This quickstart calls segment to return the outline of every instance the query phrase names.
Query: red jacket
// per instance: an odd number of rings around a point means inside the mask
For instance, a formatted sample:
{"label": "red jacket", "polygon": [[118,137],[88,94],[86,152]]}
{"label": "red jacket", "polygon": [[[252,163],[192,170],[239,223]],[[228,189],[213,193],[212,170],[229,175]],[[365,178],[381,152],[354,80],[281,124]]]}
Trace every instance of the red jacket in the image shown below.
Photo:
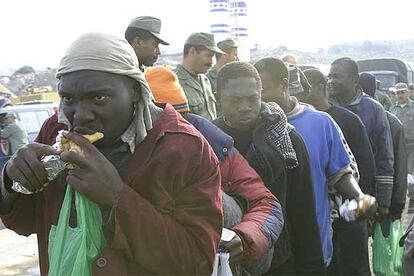
{"label": "red jacket", "polygon": [[229,154],[224,162],[220,165],[220,169],[222,177],[222,190],[229,195],[233,195],[240,196],[249,202],[247,211],[244,215],[241,222],[231,229],[236,232],[242,237],[244,244],[244,263],[250,263],[260,258],[271,248],[281,232],[283,225],[283,219],[281,207],[276,198],[264,184],[260,177],[239,152],[234,149],[234,153]]}
{"label": "red jacket", "polygon": [[[144,141],[137,145],[126,172],[121,175],[125,185],[121,192],[119,202],[115,212],[115,230],[114,237],[93,265],[94,275],[159,274],[211,274],[215,255],[220,238],[222,227],[222,219],[220,187],[220,175],[216,156],[204,138],[168,104],[162,114],[155,122]],[[58,217],[66,186],[63,174],[47,186],[44,192],[33,195],[19,195],[10,214],[0,216],[7,227],[22,235],[37,234],[38,239],[41,274],[46,275],[48,270],[48,234],[52,224],[57,224]],[[56,124],[56,117],[51,117],[43,126],[37,142],[50,144],[54,142],[57,128],[63,127]]]}

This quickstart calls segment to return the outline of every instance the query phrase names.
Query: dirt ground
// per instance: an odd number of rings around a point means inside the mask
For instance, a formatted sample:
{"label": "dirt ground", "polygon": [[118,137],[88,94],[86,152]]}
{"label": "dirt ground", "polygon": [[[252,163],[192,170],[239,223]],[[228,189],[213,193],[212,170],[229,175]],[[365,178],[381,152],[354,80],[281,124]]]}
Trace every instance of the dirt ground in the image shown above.
{"label": "dirt ground", "polygon": [[[39,275],[39,269],[36,234],[28,237],[20,236],[10,230],[4,229],[4,225],[0,222],[0,275]],[[414,214],[407,214],[404,211],[402,218],[404,229],[406,229]],[[369,246],[370,260],[372,260],[372,239],[370,239]],[[371,268],[372,270],[372,263]]]}

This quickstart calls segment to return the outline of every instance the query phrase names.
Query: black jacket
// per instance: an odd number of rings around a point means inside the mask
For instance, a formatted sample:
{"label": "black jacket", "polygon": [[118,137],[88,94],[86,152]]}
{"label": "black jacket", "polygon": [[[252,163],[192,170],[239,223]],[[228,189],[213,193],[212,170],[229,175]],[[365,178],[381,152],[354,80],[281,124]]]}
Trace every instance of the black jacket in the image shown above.
{"label": "black jacket", "polygon": [[355,157],[360,175],[359,184],[362,191],[375,196],[376,187],[375,182],[376,169],[375,164],[375,159],[367,132],[362,122],[358,116],[345,108],[332,105],[326,112],[334,119],[341,129],[347,142]]}
{"label": "black jacket", "polygon": [[387,111],[387,116],[390,126],[392,137],[394,153],[394,183],[392,192],[391,203],[389,210],[390,213],[401,215],[403,211],[405,205],[407,189],[407,156],[406,145],[403,126],[399,119],[394,115]]}

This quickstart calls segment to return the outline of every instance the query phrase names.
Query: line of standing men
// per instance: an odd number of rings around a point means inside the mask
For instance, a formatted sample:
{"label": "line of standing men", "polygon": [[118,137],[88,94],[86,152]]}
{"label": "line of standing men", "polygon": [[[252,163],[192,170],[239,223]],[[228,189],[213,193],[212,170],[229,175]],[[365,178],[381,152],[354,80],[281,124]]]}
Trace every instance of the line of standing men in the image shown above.
{"label": "line of standing men", "polygon": [[[125,33],[126,41],[103,34],[87,34],[74,42],[62,60],[57,76],[60,80],[59,92],[61,99],[59,114],[48,119],[37,138],[38,144],[31,144],[18,151],[5,166],[1,179],[0,215],[6,226],[22,234],[38,233],[41,273],[48,274],[48,231],[56,223],[65,186],[69,185],[99,204],[105,222],[103,226],[108,245],[93,264],[95,274],[211,274],[215,252],[222,249],[230,253],[230,261],[237,273],[280,275],[289,274],[323,275],[333,256],[330,195],[334,194],[362,202],[370,198],[369,192],[362,192],[357,182],[360,176],[355,159],[339,127],[330,116],[302,103],[289,94],[289,69],[280,59],[264,58],[253,65],[235,60],[217,69],[216,92],[212,91],[209,79],[204,75],[211,66],[214,54],[220,59],[231,55],[225,51],[231,49],[236,60],[235,43],[228,41],[221,44],[223,51],[217,47],[211,34],[194,32],[185,42],[183,62],[174,70],[178,78],[167,72],[152,81],[164,84],[160,92],[175,94],[183,91],[187,99],[183,101],[172,95],[173,102],[157,100],[151,93],[142,71],[153,65],[160,53],[158,44],[169,44],[160,38],[161,20],[151,17],[139,17],[132,20]],[[76,169],[67,170],[49,184],[39,159],[45,154],[60,154],[51,146],[59,129],[71,129],[63,134],[86,150],[87,159],[72,152],[61,153],[62,160],[76,164]],[[377,193],[381,214],[388,210],[392,185],[387,175],[377,174]],[[97,131],[104,132],[105,138],[93,147],[78,134],[89,134]],[[11,189],[13,181],[18,181],[34,195],[18,195]],[[224,213],[224,225],[232,230],[233,236],[227,241],[220,240]],[[232,208],[229,216],[239,216],[232,225],[226,226],[227,205]],[[364,209],[362,217],[370,216],[376,209],[372,202]],[[216,117],[216,99],[220,104],[222,116]],[[184,119],[174,109],[183,112]]]}
{"label": "line of standing men", "polygon": [[[187,40],[184,47],[182,63],[174,70],[187,97],[189,105],[190,112],[198,114],[209,120],[215,119],[215,107],[220,106],[219,118],[213,122],[234,139],[236,148],[242,153],[261,176],[265,183],[278,197],[281,201],[288,218],[285,222],[289,229],[299,221],[289,214],[295,211],[286,211],[286,206],[296,206],[302,204],[309,207],[314,205],[316,214],[325,213],[316,217],[322,245],[323,259],[325,266],[330,262],[333,254],[332,239],[330,232],[330,210],[327,187],[319,184],[331,181],[330,185],[340,191],[345,197],[361,199],[364,195],[356,183],[352,173],[355,173],[351,166],[356,161],[335,122],[326,121],[333,126],[320,130],[324,143],[330,143],[330,139],[340,145],[328,149],[323,145],[314,144],[315,129],[301,129],[301,123],[311,126],[310,122],[324,119],[309,117],[299,121],[298,125],[294,124],[296,117],[302,117],[303,109],[294,98],[287,100],[286,96],[276,96],[280,94],[288,95],[287,88],[278,81],[274,85],[274,79],[289,80],[289,74],[283,75],[285,64],[278,64],[278,60],[266,60],[260,61],[255,64],[257,70],[261,71],[260,78],[265,83],[262,91],[268,95],[261,100],[277,102],[291,119],[290,121],[304,137],[303,146],[308,142],[307,146],[311,153],[311,164],[317,164],[314,168],[302,171],[302,178],[298,186],[303,189],[307,185],[303,183],[307,173],[308,179],[312,179],[313,188],[308,185],[314,192],[315,199],[303,199],[298,202],[285,194],[297,196],[301,193],[286,192],[289,188],[280,188],[283,184],[267,181],[266,177],[259,166],[255,165],[255,156],[250,151],[255,145],[253,137],[257,127],[258,120],[268,107],[263,102],[256,115],[249,107],[238,106],[237,96],[231,95],[230,105],[221,94],[222,88],[218,88],[217,74],[226,64],[237,60],[237,44],[231,39],[219,42],[216,47],[213,35],[204,33],[194,33]],[[360,226],[357,232],[362,238],[354,241],[362,249],[362,258],[357,254],[353,254],[356,271],[369,273],[367,241],[368,237],[366,221],[354,223]],[[284,252],[279,250],[277,241],[273,268],[274,272],[288,273],[293,271],[300,261],[307,262],[307,257],[290,258],[289,251],[289,245],[285,246],[288,250]],[[372,151],[365,155],[364,152],[371,149],[365,130],[360,131],[366,150],[358,153],[362,157],[358,158],[363,167],[373,163]],[[363,179],[361,179],[368,187],[364,188],[364,192],[373,194],[371,184],[375,169],[371,166],[368,170],[364,168]],[[240,74],[231,74],[235,79],[242,78],[242,67],[248,67],[240,63],[231,70]],[[335,152],[338,157],[337,161],[332,159],[320,160],[320,154],[325,151],[327,155]],[[260,102],[261,97],[256,95],[250,98],[250,103]],[[260,70],[262,63],[268,63],[269,70]],[[296,145],[295,153],[306,151],[306,146],[301,149]],[[208,71],[212,64],[213,55],[216,55],[216,65]],[[286,179],[287,187],[294,186],[292,179]],[[233,90],[231,94],[237,94],[236,90],[244,90],[243,85]],[[254,87],[261,89],[261,84],[256,79]],[[300,236],[297,231],[291,240],[300,240],[296,235]],[[245,78],[255,77],[254,73],[250,72]],[[307,162],[308,157],[300,161],[308,167]],[[325,132],[337,134],[330,138]],[[389,178],[385,177],[388,185],[393,183]],[[259,134],[254,136],[266,136],[266,132]],[[364,158],[368,159],[367,163],[360,161]],[[290,268],[285,264],[290,262]],[[204,74],[207,72],[208,81]],[[290,133],[297,132],[289,129]],[[283,234],[279,239],[283,241]],[[268,87],[277,87],[272,90]],[[294,114],[288,115],[295,110]],[[359,173],[355,174],[357,179]],[[243,69],[249,72],[248,68]],[[272,66],[277,68],[272,70]],[[338,149],[342,153],[337,153]],[[345,256],[349,256],[347,251]]]}

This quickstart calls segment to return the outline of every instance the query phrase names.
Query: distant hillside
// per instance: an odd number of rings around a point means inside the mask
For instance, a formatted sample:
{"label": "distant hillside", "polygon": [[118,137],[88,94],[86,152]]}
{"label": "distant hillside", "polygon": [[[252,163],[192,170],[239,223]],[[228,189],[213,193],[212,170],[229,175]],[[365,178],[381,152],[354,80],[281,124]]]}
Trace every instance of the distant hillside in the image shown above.
{"label": "distant hillside", "polygon": [[390,57],[397,57],[407,61],[414,62],[414,39],[409,40],[393,41],[369,41],[369,40],[359,43],[355,43],[339,44],[331,46],[327,51],[327,55],[344,55],[359,58]]}
{"label": "distant hillside", "polygon": [[[287,52],[297,55],[301,64],[329,64],[337,58],[346,56],[356,59],[360,59],[382,57],[393,57],[402,59],[410,62],[414,62],[414,39],[410,40],[396,41],[366,41],[358,43],[337,44],[332,46],[326,51],[322,48],[315,52],[305,52],[293,49],[289,49],[285,46],[280,46],[277,48],[265,48],[258,44],[250,50],[251,56],[251,61],[255,61],[260,58],[270,56],[275,57],[279,57]],[[161,55],[157,63],[160,64],[167,64],[174,66],[182,60],[182,53],[175,53]]]}

